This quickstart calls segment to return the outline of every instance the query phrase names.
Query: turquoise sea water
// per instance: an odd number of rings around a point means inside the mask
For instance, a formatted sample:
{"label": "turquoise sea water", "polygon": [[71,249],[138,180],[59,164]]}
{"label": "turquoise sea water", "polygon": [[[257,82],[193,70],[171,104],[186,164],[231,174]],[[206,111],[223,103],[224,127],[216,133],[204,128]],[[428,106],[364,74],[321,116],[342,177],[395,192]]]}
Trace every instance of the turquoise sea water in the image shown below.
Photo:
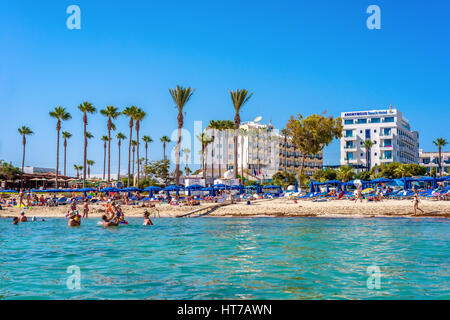
{"label": "turquoise sea water", "polygon": [[[79,228],[67,228],[65,219],[50,219],[45,222],[31,222],[13,226],[10,219],[0,219],[0,299],[450,299],[450,221],[445,219],[414,219],[402,218],[382,219],[274,218],[233,219],[215,218],[175,219],[165,218],[155,219],[155,226],[145,227],[141,225],[143,219],[129,219],[131,225],[108,229],[96,226],[97,219],[91,218]],[[380,289],[369,289],[367,285],[368,273],[366,269],[375,265],[381,270]],[[74,274],[66,273],[69,266],[79,266],[81,277],[79,290],[69,290],[66,279]]]}

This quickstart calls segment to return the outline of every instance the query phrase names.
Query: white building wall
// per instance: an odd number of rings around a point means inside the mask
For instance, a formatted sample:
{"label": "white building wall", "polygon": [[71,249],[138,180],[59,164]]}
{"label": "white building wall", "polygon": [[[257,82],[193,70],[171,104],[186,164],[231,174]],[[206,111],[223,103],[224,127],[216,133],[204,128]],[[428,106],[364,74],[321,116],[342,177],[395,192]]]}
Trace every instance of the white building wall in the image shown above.
{"label": "white building wall", "polygon": [[411,131],[408,120],[404,118],[399,110],[393,109],[386,110],[376,110],[352,112],[343,112],[341,115],[343,123],[343,136],[341,139],[341,157],[340,161],[342,165],[346,164],[361,165],[367,166],[366,151],[363,145],[365,140],[371,140],[374,144],[370,151],[370,167],[384,163],[394,162],[407,163],[413,163],[418,164],[419,160],[419,151],[418,132]]}

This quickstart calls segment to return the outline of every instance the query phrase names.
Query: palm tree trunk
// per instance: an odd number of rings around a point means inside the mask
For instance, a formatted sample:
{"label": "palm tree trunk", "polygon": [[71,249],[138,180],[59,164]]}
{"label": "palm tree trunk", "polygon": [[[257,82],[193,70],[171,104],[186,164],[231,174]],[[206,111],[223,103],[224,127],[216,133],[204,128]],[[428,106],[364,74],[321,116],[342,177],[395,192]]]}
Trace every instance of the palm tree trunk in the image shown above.
{"label": "palm tree trunk", "polygon": [[300,186],[301,186],[304,169],[304,165],[306,158],[306,153],[302,151],[302,162],[300,172],[299,182]]}
{"label": "palm tree trunk", "polygon": [[128,176],[127,187],[130,187],[130,182],[131,176],[130,172],[131,158],[131,151],[132,133],[132,119],[130,119],[130,125],[129,123],[130,129],[129,145],[128,160]]}
{"label": "palm tree trunk", "polygon": [[111,118],[109,118],[108,121],[108,170],[107,181],[110,182],[110,160],[111,142]]}
{"label": "palm tree trunk", "polygon": [[219,144],[218,151],[218,156],[219,160],[218,164],[219,170],[219,178],[221,178],[221,161],[222,163],[221,154],[221,147],[222,143],[221,139],[222,137],[220,129],[218,133],[219,141],[218,146]]}
{"label": "palm tree trunk", "polygon": [[140,171],[139,154],[139,149],[140,144],[139,137],[139,131],[140,121],[137,121],[136,124],[136,130],[137,138],[136,136],[137,146],[137,177],[136,181],[138,187],[139,184],[140,176]]}
{"label": "palm tree trunk", "polygon": [[83,188],[87,187],[86,186],[86,170],[87,152],[87,138],[86,134],[87,128],[87,115],[85,111],[83,118],[84,126],[84,158],[83,163],[84,161],[83,170]]}
{"label": "palm tree trunk", "polygon": [[[145,165],[147,168],[148,162],[148,143],[146,143],[145,146]],[[144,176],[146,179],[146,171],[144,171]]]}
{"label": "palm tree trunk", "polygon": [[119,181],[120,177],[120,171],[121,155],[121,141],[119,138],[118,147],[118,174],[117,178]]}
{"label": "palm tree trunk", "polygon": [[[58,180],[59,162],[59,149],[60,135],[60,131],[58,127],[57,130],[57,158],[56,169],[56,173],[55,180],[56,188],[58,188]],[[57,126],[60,125],[59,122]]]}
{"label": "palm tree trunk", "polygon": [[237,129],[235,129],[234,140],[234,165],[233,163],[234,178],[237,179],[238,171],[238,161],[237,157],[238,153],[238,145],[237,147],[238,142]]}
{"label": "palm tree trunk", "polygon": [[284,143],[285,141],[284,148],[284,152],[285,150],[284,154],[285,158],[284,165],[285,171],[287,171],[287,137],[285,134],[285,138]]}
{"label": "palm tree trunk", "polygon": [[67,141],[65,138],[64,143],[64,176],[66,176],[66,151],[67,145]]}
{"label": "palm tree trunk", "polygon": [[180,176],[179,172],[180,166],[180,157],[181,141],[181,137],[182,125],[179,124],[178,127],[178,134],[176,152],[176,160],[175,177],[176,185],[179,185],[179,180]]}
{"label": "palm tree trunk", "polygon": [[245,139],[243,135],[241,138],[241,179],[242,185],[244,182],[244,170],[243,166],[244,160],[244,139]]}
{"label": "palm tree trunk", "polygon": [[135,169],[135,150],[133,150],[132,166],[133,182],[133,187],[134,185]]}
{"label": "palm tree trunk", "polygon": [[105,141],[104,144],[104,159],[103,174],[103,180],[105,180],[106,176],[106,156],[107,146]]}
{"label": "palm tree trunk", "polygon": [[442,163],[441,165],[442,159],[441,153],[442,149],[440,145],[439,147],[439,151],[438,149],[439,155],[439,176],[442,177]]}
{"label": "palm tree trunk", "polygon": [[26,141],[25,135],[23,135],[23,153],[22,162],[21,179],[21,188],[23,188],[23,181],[24,183],[23,177],[24,169],[25,157]]}
{"label": "palm tree trunk", "polygon": [[166,160],[166,144],[164,141],[163,146],[163,156],[165,162]]}
{"label": "palm tree trunk", "polygon": [[215,159],[214,155],[215,155],[214,151],[215,145],[215,129],[213,129],[212,138],[212,147],[211,154],[212,160],[211,165],[212,175],[213,180],[214,178],[214,163]]}

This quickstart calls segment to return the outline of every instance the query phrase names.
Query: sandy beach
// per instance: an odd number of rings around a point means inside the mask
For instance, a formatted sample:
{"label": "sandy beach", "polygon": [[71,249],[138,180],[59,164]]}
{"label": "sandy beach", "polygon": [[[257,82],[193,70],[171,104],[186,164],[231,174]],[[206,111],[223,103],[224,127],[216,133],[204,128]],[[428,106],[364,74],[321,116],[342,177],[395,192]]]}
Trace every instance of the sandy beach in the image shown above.
{"label": "sandy beach", "polygon": [[[226,204],[221,207],[217,208],[205,217],[301,217],[309,216],[320,217],[413,217],[413,206],[411,200],[385,200],[381,202],[370,202],[356,203],[346,200],[322,202],[302,201],[295,202],[287,199],[274,199],[272,200],[257,200],[248,205],[244,202],[233,204]],[[207,208],[212,208],[218,205],[213,203],[204,203],[199,206],[174,206],[166,204],[157,204],[155,208],[145,208],[130,205],[122,207],[126,216],[131,217],[141,217],[145,209],[159,216],[164,217],[176,217],[195,210],[206,209],[197,213],[205,213]],[[45,217],[49,218],[64,217],[68,209],[67,205],[56,207],[33,207],[28,209],[18,208],[5,208],[0,211],[0,217],[4,218],[18,216],[22,210],[28,216]],[[421,200],[420,206],[426,213],[418,216],[450,218],[450,201]],[[101,205],[90,205],[89,217],[100,217],[105,211],[105,207]],[[82,207],[78,205],[78,210],[82,212]]]}

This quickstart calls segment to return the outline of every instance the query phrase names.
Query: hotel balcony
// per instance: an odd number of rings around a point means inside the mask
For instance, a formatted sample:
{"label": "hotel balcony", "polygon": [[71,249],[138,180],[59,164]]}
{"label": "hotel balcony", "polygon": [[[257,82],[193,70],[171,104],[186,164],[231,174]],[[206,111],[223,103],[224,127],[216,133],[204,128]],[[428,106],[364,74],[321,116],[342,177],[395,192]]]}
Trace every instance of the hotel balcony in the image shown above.
{"label": "hotel balcony", "polygon": [[344,146],[344,150],[349,151],[357,151],[357,146],[355,145],[351,146]]}
{"label": "hotel balcony", "polygon": [[348,140],[356,140],[357,138],[356,134],[352,134],[354,135],[349,135],[343,136],[343,139]]}
{"label": "hotel balcony", "polygon": [[391,145],[383,145],[385,146],[380,146],[380,150],[392,150],[393,148],[393,146]]}
{"label": "hotel balcony", "polygon": [[351,164],[353,164],[357,163],[357,159],[354,159],[344,158],[344,162]]}
{"label": "hotel balcony", "polygon": [[380,160],[385,162],[389,162],[393,160],[393,157],[380,156]]}

